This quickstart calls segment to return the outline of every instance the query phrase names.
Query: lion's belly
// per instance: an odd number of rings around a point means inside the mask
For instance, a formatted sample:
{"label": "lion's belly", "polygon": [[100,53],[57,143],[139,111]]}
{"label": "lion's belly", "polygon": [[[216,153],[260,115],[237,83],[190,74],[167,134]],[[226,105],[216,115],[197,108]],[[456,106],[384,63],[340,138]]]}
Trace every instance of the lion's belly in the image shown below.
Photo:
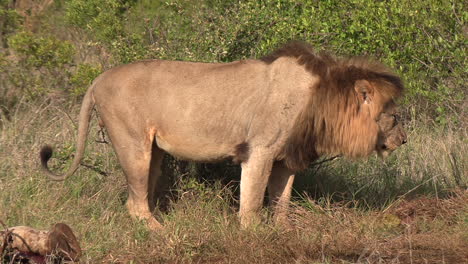
{"label": "lion's belly", "polygon": [[230,144],[225,143],[221,144],[211,143],[205,140],[197,140],[197,142],[191,138],[179,138],[168,136],[170,137],[163,137],[159,135],[155,135],[155,139],[157,146],[165,151],[170,154],[176,157],[187,160],[200,161],[210,162],[211,161],[217,161],[232,157],[235,147]]}

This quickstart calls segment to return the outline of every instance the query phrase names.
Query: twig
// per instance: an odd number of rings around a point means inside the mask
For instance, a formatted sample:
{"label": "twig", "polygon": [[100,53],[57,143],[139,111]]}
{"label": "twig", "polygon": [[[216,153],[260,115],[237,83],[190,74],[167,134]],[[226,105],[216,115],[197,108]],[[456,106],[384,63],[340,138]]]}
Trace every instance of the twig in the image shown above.
{"label": "twig", "polygon": [[95,140],[96,143],[101,143],[108,144],[110,143],[106,140],[105,133],[105,127],[103,122],[101,118],[100,117],[99,113],[96,108],[93,108],[95,114],[99,124],[100,129],[99,129],[98,133],[98,137],[101,139]]}
{"label": "twig", "polygon": [[108,173],[104,171],[103,171],[98,168],[94,166],[83,163],[80,163],[80,165],[92,170],[103,176],[108,176]]}
{"label": "twig", "polygon": [[0,223],[4,228],[5,229],[3,242],[1,247],[0,250],[0,255],[2,258],[3,260],[4,252],[5,250],[9,241],[9,236],[10,238],[11,233],[8,229],[4,222],[1,220],[0,219]]}
{"label": "twig", "polygon": [[335,156],[333,157],[319,161],[319,162],[312,163],[311,166],[321,165],[322,164],[326,162],[332,161],[342,156]]}
{"label": "twig", "polygon": [[[341,156],[336,156],[326,159],[313,163],[308,167],[315,167],[313,173],[315,175],[316,175],[318,171],[322,168],[322,166],[324,163],[332,161],[336,159]],[[322,193],[323,191],[324,193],[324,187],[321,181],[317,178],[318,179],[317,183],[318,187]]]}
{"label": "twig", "polygon": [[58,107],[53,107],[57,110],[67,116],[67,117],[76,131],[77,127],[77,126],[74,120],[67,112],[63,110]]}
{"label": "twig", "polygon": [[108,144],[110,143],[106,140],[104,129],[104,126],[103,128],[102,126],[98,132],[98,137],[100,137],[100,139],[94,141],[97,143],[101,143]]}
{"label": "twig", "polygon": [[433,69],[433,67],[427,64],[418,58],[414,56],[411,57],[416,60],[425,66],[430,69]]}

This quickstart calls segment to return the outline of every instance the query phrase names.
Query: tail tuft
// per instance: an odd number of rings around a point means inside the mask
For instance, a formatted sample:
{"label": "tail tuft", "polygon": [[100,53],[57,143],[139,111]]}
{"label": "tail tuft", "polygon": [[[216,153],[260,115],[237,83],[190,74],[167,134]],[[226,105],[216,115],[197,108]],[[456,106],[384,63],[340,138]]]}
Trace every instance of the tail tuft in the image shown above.
{"label": "tail tuft", "polygon": [[48,160],[52,157],[53,151],[52,147],[48,145],[46,145],[42,147],[40,153],[40,157],[41,163],[44,168],[47,168],[47,164]]}

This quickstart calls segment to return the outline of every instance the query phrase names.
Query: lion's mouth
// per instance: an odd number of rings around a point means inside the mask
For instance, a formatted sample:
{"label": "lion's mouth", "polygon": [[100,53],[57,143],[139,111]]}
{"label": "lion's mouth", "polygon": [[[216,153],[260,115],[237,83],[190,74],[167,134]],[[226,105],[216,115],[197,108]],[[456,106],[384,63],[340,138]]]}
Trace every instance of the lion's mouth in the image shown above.
{"label": "lion's mouth", "polygon": [[393,151],[385,144],[381,144],[383,145],[378,146],[377,151],[378,156],[381,158],[385,158]]}

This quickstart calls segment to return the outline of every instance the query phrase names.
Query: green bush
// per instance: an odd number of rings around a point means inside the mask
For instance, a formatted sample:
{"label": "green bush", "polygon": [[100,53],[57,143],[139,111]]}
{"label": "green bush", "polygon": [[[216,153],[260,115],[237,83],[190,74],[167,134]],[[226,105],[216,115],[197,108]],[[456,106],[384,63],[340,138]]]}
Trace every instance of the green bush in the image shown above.
{"label": "green bush", "polygon": [[115,39],[122,34],[123,27],[122,16],[125,11],[127,5],[125,1],[113,0],[93,0],[89,1],[77,0],[67,1],[66,10],[66,18],[70,25],[80,27],[85,29],[90,33],[98,40],[108,43],[110,43]]}
{"label": "green bush", "polygon": [[369,1],[363,0],[329,1],[235,1],[201,0],[195,6],[191,1],[183,0],[157,1],[142,0],[136,1],[120,1],[116,0],[96,1],[71,0],[67,2],[66,11],[70,24],[84,29],[111,51],[118,64],[144,58],[156,58],[205,61],[231,61],[237,59],[262,56],[281,44],[293,39],[300,39],[310,42],[319,50],[327,50],[340,55],[365,55],[374,57],[392,67],[404,78],[407,87],[406,104],[410,104],[415,115],[425,113],[439,124],[459,121],[457,117],[465,97],[467,40],[463,28],[468,16],[465,5],[455,0],[440,1],[436,0],[426,1]]}
{"label": "green bush", "polygon": [[[70,0],[56,2],[56,14],[65,18],[65,29],[78,29],[87,34],[94,44],[110,55],[108,65],[126,63],[145,58],[155,58],[196,61],[221,62],[263,56],[281,44],[294,39],[304,40],[314,45],[317,50],[326,50],[339,55],[365,55],[373,57],[394,68],[405,80],[407,91],[404,101],[413,117],[423,114],[440,124],[455,124],[459,122],[465,96],[466,70],[467,66],[466,55],[467,40],[464,26],[468,17],[466,6],[455,0],[438,0],[422,1],[398,0],[382,1],[350,0],[297,1],[281,0],[263,1],[251,0],[243,1],[199,0],[195,6],[192,1],[184,0],[153,1],[147,0]],[[52,36],[37,35],[23,31],[15,33],[21,20],[15,11],[10,8],[9,1],[1,0],[0,5],[0,35],[9,37],[8,43],[26,65],[37,68],[57,69],[73,63],[74,48],[70,43],[61,41]],[[72,81],[72,95],[81,94],[76,88],[78,76],[90,73],[78,72]],[[78,71],[86,70],[78,67]]]}
{"label": "green bush", "polygon": [[80,64],[77,69],[75,73],[71,76],[70,81],[71,86],[70,93],[75,96],[79,96],[84,95],[88,88],[92,82],[102,71],[100,67],[89,65],[91,64]]}
{"label": "green bush", "polygon": [[74,47],[72,44],[66,41],[61,41],[54,37],[50,36],[39,36],[30,32],[22,31],[9,38],[8,43],[12,50],[21,57],[21,61],[25,66],[29,66],[37,68],[43,67],[50,69],[58,68],[71,63],[75,52]]}
{"label": "green bush", "polygon": [[21,18],[19,14],[13,9],[11,4],[9,0],[0,0],[0,49],[6,47],[6,39],[10,34],[14,33],[21,24]]}
{"label": "green bush", "polygon": [[130,32],[125,32],[124,28],[126,20],[125,15],[129,8],[136,1],[116,0],[93,0],[89,1],[77,0],[71,0],[66,3],[66,7],[65,17],[69,25],[83,29],[97,41],[105,46],[115,54],[117,63],[126,63],[143,58],[141,54],[145,52],[139,36]]}
{"label": "green bush", "polygon": [[37,98],[55,90],[64,90],[69,77],[69,66],[71,65],[75,51],[73,45],[67,41],[63,41],[51,36],[42,36],[26,31],[21,31],[8,38],[8,45],[15,56],[5,60],[3,65],[0,70],[4,77],[5,86],[3,87],[4,93],[14,94],[14,97],[26,96],[30,100]]}

